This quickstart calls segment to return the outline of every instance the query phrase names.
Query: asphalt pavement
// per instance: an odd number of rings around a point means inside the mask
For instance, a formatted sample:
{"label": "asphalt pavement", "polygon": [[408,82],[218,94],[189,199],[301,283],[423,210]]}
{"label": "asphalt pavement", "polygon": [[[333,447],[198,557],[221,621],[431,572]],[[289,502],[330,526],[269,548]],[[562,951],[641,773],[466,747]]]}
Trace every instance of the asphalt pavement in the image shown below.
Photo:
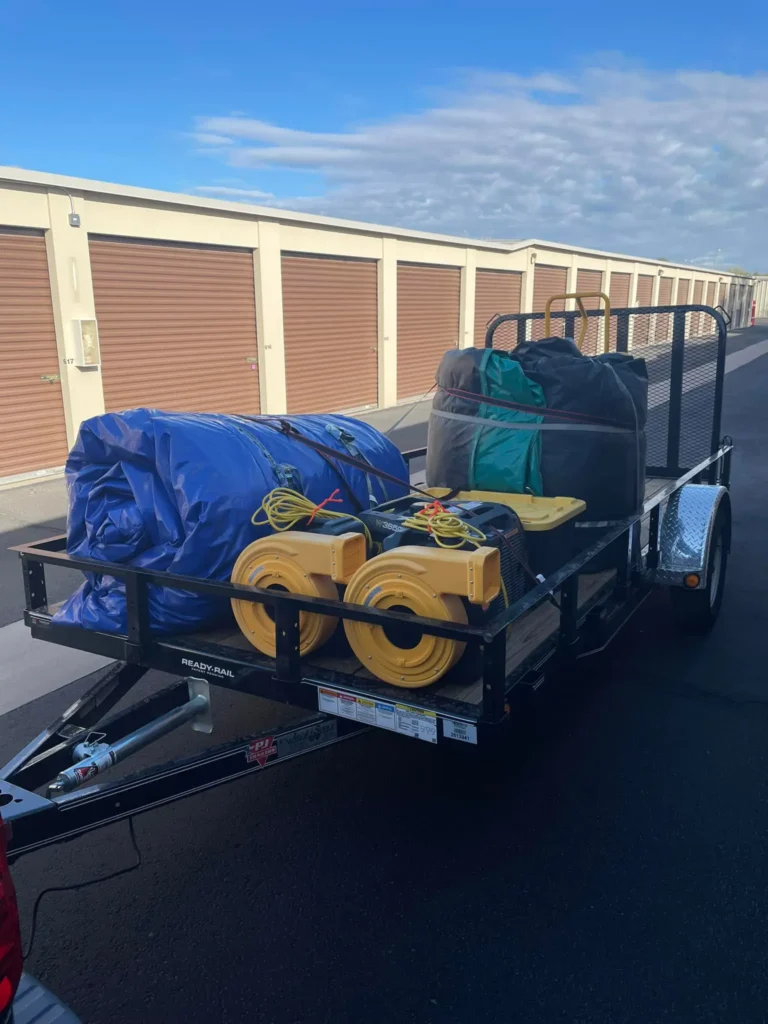
{"label": "asphalt pavement", "polygon": [[[669,1021],[764,1024],[768,1002],[765,950],[768,943],[768,707],[763,636],[768,626],[768,542],[766,538],[768,357],[764,355],[727,374],[724,429],[733,436],[733,547],[722,617],[710,637],[694,641],[676,635],[664,594],[649,600],[603,658],[585,661],[579,675],[539,690],[535,705],[513,725],[505,749],[490,756],[462,747],[437,747],[382,732],[365,736],[136,818],[142,865],[136,872],[88,889],[44,897],[29,969],[91,1024],[168,1021],[285,1024],[524,1022],[528,1024],[652,1024]],[[132,863],[125,822],[22,859],[14,868],[25,930],[40,889],[96,877]],[[75,682],[2,717],[0,756],[17,750],[83,687]],[[269,727],[283,712],[270,703],[231,701],[221,711],[227,728]],[[423,443],[423,422],[399,428],[402,448]],[[728,351],[746,347],[738,337]]]}

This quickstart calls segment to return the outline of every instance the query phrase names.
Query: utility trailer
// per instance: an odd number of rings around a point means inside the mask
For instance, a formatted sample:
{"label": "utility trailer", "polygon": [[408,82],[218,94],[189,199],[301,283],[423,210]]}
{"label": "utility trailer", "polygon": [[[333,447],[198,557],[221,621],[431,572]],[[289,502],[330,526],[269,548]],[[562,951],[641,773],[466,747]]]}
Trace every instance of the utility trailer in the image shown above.
{"label": "utility trailer", "polygon": [[[25,585],[25,622],[36,639],[106,656],[115,661],[90,688],[0,770],[0,813],[10,828],[9,857],[51,844],[379,727],[425,742],[484,746],[519,709],[519,698],[537,688],[550,674],[605,647],[656,586],[670,588],[671,612],[687,632],[705,632],[715,622],[722,598],[731,532],[729,489],[732,442],[720,436],[727,327],[724,312],[700,305],[614,309],[600,326],[601,309],[583,309],[582,297],[562,296],[550,301],[546,313],[500,315],[488,325],[485,346],[503,348],[550,334],[550,321],[560,321],[560,333],[575,337],[577,316],[581,316],[581,339],[588,354],[604,346],[646,357],[649,375],[648,451],[645,502],[639,514],[605,525],[602,536],[491,620],[477,626],[407,616],[346,603],[69,557],[64,535],[18,547]],[[376,680],[351,657],[318,653],[299,658],[299,613],[320,612],[385,628],[406,624],[430,635],[465,642],[475,654],[465,678],[407,690]],[[236,627],[165,637],[149,634],[148,587],[165,586],[268,605],[275,622],[276,658],[263,657],[247,642]],[[216,692],[224,689],[292,705],[306,714],[281,729],[259,732],[126,775],[109,769],[185,723],[204,733],[215,730]],[[122,636],[54,624],[46,595],[46,567],[63,567],[118,577],[126,584],[127,628]],[[174,683],[119,711],[113,711],[152,668],[178,677]],[[426,448],[404,453],[410,465],[425,455]],[[593,571],[596,556],[603,558],[601,572]],[[565,306],[575,298],[581,312]]]}

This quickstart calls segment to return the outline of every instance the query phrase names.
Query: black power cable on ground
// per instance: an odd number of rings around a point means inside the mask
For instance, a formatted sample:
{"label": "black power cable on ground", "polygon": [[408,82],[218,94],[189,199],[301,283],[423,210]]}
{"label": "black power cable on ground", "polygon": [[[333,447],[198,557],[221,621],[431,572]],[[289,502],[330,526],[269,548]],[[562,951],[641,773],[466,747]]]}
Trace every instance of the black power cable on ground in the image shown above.
{"label": "black power cable on ground", "polygon": [[21,955],[25,963],[31,954],[33,948],[36,931],[39,908],[44,897],[52,893],[62,893],[72,891],[78,891],[93,885],[104,883],[130,873],[142,866],[142,856],[136,840],[133,817],[128,817],[128,828],[131,844],[137,859],[133,864],[101,877],[65,886],[48,887],[40,892],[36,898],[32,911],[30,933],[27,946]]}

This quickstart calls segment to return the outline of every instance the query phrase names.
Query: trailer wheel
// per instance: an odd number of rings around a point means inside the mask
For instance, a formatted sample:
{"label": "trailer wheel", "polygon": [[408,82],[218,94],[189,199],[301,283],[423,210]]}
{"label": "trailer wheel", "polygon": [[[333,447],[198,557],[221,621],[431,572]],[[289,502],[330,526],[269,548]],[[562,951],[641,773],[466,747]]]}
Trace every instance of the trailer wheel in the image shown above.
{"label": "trailer wheel", "polygon": [[730,545],[731,521],[730,504],[727,499],[720,502],[716,513],[710,545],[707,569],[707,583],[705,588],[698,590],[689,590],[679,587],[670,588],[670,594],[674,616],[679,630],[690,635],[704,635],[712,629],[719,614],[723,598]]}

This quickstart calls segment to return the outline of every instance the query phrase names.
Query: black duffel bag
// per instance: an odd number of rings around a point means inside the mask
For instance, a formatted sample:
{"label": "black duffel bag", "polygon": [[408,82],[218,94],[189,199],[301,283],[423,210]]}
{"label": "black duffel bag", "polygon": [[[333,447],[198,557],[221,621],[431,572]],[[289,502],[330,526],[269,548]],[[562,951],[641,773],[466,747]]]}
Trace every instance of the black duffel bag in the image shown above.
{"label": "black duffel bag", "polygon": [[554,415],[545,417],[545,423],[561,423],[562,429],[542,429],[541,467],[545,496],[564,496],[581,498],[587,505],[585,519],[591,521],[620,519],[638,511],[644,500],[648,379],[645,361],[628,354],[614,352],[596,356],[584,356],[572,340],[555,337],[519,345],[511,354],[519,361],[526,376],[541,386],[549,409],[580,414],[594,423],[575,428]]}

